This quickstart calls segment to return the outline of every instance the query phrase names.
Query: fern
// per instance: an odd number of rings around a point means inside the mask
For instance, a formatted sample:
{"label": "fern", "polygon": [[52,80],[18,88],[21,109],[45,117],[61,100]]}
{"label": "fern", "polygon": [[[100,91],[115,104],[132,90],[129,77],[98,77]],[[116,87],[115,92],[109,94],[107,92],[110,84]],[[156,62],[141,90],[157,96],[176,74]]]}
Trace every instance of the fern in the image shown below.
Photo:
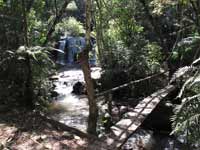
{"label": "fern", "polygon": [[173,129],[172,134],[179,135],[183,135],[187,138],[187,142],[191,144],[200,144],[200,125],[199,127],[200,121],[200,83],[199,85],[200,80],[200,76],[199,67],[198,62],[199,64],[200,59],[198,59],[194,61],[190,67],[185,67],[181,73],[181,69],[175,73],[174,77],[173,81],[174,80],[178,77],[182,76],[185,81],[177,97],[182,99],[182,101],[181,105],[177,105],[175,109],[174,110],[174,115],[172,118],[173,123],[172,125]]}
{"label": "fern", "polygon": [[[26,90],[26,83],[28,76],[28,72],[31,67],[31,77],[32,79],[30,84],[34,95],[34,103],[40,104],[45,102],[42,101],[47,101],[49,97],[49,90],[51,86],[49,81],[48,80],[49,75],[54,71],[54,62],[50,59],[49,55],[51,50],[55,50],[51,48],[50,48],[35,46],[37,47],[31,47],[27,48],[27,47],[22,46],[14,52],[15,51],[5,51],[2,56],[0,60],[0,85],[2,85],[0,88],[0,97],[4,98],[3,101],[7,103],[11,103],[10,101],[11,99],[18,103],[24,103],[24,101]],[[27,59],[29,59],[29,65],[27,65]]]}

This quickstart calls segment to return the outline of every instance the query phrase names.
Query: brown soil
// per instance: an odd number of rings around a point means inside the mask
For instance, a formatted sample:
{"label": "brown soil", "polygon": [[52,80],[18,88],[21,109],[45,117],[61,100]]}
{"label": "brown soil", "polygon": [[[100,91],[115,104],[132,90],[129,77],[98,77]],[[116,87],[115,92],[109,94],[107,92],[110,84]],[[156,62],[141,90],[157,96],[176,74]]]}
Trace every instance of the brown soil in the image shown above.
{"label": "brown soil", "polygon": [[66,131],[61,131],[56,129],[50,124],[45,122],[42,118],[38,117],[35,113],[31,112],[23,111],[12,110],[14,111],[4,112],[0,112],[0,150],[9,150],[7,149],[16,150],[51,150],[87,150],[87,140],[79,137]]}

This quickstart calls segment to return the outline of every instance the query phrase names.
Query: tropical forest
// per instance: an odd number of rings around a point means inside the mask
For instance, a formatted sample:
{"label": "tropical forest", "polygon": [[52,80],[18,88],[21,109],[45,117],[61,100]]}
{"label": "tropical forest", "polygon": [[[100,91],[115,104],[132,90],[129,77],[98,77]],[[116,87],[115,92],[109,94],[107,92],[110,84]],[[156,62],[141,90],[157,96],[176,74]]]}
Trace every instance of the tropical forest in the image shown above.
{"label": "tropical forest", "polygon": [[200,150],[200,0],[195,0],[0,0],[0,150]]}

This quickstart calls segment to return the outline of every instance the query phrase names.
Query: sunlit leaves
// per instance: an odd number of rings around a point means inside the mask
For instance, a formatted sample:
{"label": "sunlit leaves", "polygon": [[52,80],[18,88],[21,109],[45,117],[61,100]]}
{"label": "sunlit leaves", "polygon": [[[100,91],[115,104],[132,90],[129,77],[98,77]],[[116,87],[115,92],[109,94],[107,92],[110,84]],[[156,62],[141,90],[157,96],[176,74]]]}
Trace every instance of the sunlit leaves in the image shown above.
{"label": "sunlit leaves", "polygon": [[0,0],[0,6],[1,8],[4,4],[4,1],[2,0]]}
{"label": "sunlit leaves", "polygon": [[162,15],[164,10],[166,7],[170,7],[176,4],[176,1],[172,0],[153,0],[150,4],[150,5],[153,9],[152,13],[155,15]]}
{"label": "sunlit leaves", "polygon": [[73,17],[70,17],[66,19],[63,19],[61,23],[57,24],[55,31],[56,29],[56,33],[64,33],[65,35],[78,36],[82,33],[84,33],[84,29],[82,23],[78,21]]}
{"label": "sunlit leaves", "polygon": [[72,2],[68,4],[67,9],[67,10],[74,11],[78,9],[76,4],[75,1],[72,1]]}

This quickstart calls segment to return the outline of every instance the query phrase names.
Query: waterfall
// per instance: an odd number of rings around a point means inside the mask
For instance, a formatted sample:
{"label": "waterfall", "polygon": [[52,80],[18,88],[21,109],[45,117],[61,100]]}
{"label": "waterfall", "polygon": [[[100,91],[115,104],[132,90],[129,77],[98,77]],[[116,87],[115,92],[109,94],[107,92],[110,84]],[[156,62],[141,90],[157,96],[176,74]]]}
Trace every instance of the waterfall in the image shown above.
{"label": "waterfall", "polygon": [[77,40],[76,37],[70,37],[70,35],[67,39],[68,45],[68,62],[69,64],[73,64],[75,60],[74,61],[74,56],[77,52],[77,48],[78,50],[76,43]]}
{"label": "waterfall", "polygon": [[[69,36],[65,38],[64,38],[59,41],[59,49],[62,51],[57,53],[57,59],[56,63],[63,65],[71,65],[76,64],[78,60],[77,58],[79,53],[85,48],[86,42],[84,37],[77,37]],[[95,65],[96,63],[96,59],[95,50],[93,49],[90,53],[90,58],[89,62],[91,65]],[[94,42],[93,44],[91,40],[91,44],[94,45]]]}
{"label": "waterfall", "polygon": [[57,63],[63,65],[65,65],[65,49],[66,41],[65,40],[61,40],[60,42],[59,40],[59,49],[64,53],[59,52],[57,56]]}

